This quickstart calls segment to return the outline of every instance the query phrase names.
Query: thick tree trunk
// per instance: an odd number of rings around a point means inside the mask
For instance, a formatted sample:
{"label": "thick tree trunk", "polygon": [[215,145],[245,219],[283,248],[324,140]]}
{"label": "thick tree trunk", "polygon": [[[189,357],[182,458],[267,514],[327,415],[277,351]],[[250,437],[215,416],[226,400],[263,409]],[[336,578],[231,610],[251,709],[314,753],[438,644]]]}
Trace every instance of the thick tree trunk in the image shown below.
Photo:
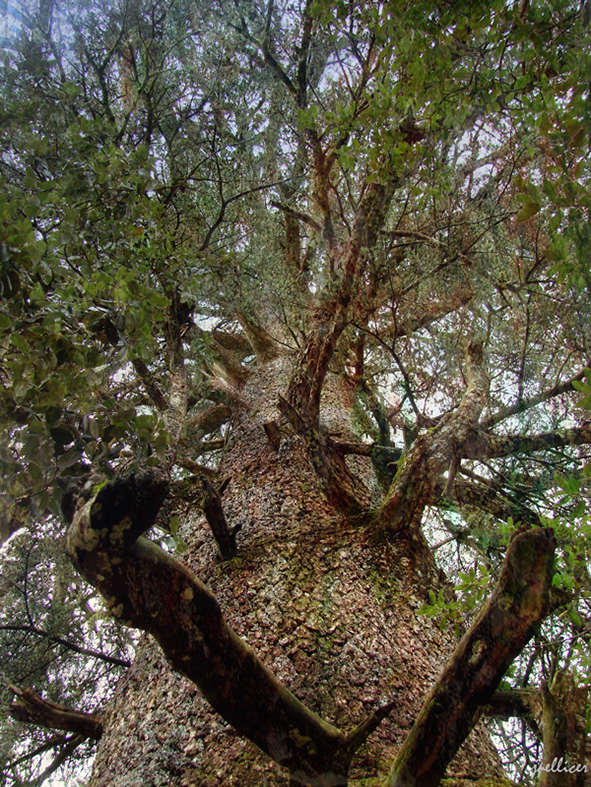
{"label": "thick tree trunk", "polygon": [[[250,376],[242,392],[247,405],[236,416],[220,468],[220,483],[227,480],[221,500],[229,529],[239,527],[236,558],[222,562],[209,526],[200,511],[185,511],[179,501],[177,510],[184,522],[180,533],[190,548],[182,559],[216,596],[230,626],[249,644],[275,676],[315,713],[347,734],[385,703],[393,702],[394,708],[354,756],[348,775],[350,785],[361,784],[363,778],[386,775],[427,694],[457,643],[450,631],[442,633],[430,619],[415,613],[426,602],[428,589],[442,581],[420,533],[377,533],[367,521],[345,518],[329,505],[300,438],[283,419],[276,403],[289,384],[289,363],[276,357]],[[193,683],[170,669],[158,646],[147,636],[142,640],[135,663],[122,681],[104,717],[104,729],[89,787],[213,786],[287,785],[289,776],[255,746],[237,735],[209,706]],[[501,777],[499,762],[485,732],[476,729],[450,768],[465,777]],[[354,438],[349,416],[352,402],[350,389],[329,377],[324,387],[320,422],[341,439]],[[369,458],[356,457],[356,468],[371,492],[373,477]],[[347,772],[327,778],[321,785],[345,783]],[[273,430],[269,439],[269,423],[281,424]]]}

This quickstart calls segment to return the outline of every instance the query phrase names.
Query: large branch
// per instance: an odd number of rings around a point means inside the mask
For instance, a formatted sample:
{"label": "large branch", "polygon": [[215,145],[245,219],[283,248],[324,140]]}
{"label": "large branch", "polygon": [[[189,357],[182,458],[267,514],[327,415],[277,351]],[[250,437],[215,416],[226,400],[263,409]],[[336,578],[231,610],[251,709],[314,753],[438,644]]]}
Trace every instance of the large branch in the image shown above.
{"label": "large branch", "polygon": [[459,448],[473,432],[488,395],[488,379],[482,363],[482,346],[478,343],[471,343],[467,349],[468,385],[462,401],[455,411],[444,418],[429,432],[417,438],[406,456],[402,459],[397,473],[377,517],[377,524],[380,529],[399,530],[406,527],[418,526],[425,507],[434,501],[442,474],[449,468],[448,486],[451,490],[457,468],[456,464]]}
{"label": "large branch", "polygon": [[541,738],[541,732],[534,718],[537,708],[535,704],[539,704],[538,692],[531,689],[500,690],[494,693],[487,704],[482,710],[484,716],[505,720],[515,717],[524,719],[537,736]]}
{"label": "large branch", "polygon": [[[214,709],[242,735],[246,736],[277,762],[302,778],[302,783],[321,774],[345,774],[351,754],[345,736],[310,710],[283,686],[227,624],[216,599],[192,572],[140,534],[151,527],[167,491],[167,483],[154,471],[119,478],[106,485],[87,483],[77,504],[67,536],[68,551],[77,568],[104,596],[112,613],[121,620],[152,634],[160,644],[173,668],[195,682]],[[318,781],[319,785],[339,783]]]}
{"label": "large branch", "polygon": [[397,756],[387,782],[387,787],[436,787],[449,764],[490,700],[504,673],[532,636],[549,611],[553,559],[556,543],[553,530],[546,528],[518,532],[510,542],[499,580],[489,600],[459,644],[436,684],[426,699],[413,726]]}
{"label": "large branch", "polygon": [[382,226],[396,188],[401,180],[393,171],[383,184],[374,181],[366,187],[364,196],[357,211],[350,240],[343,254],[342,277],[336,294],[325,299],[313,315],[311,329],[307,343],[300,357],[289,387],[287,398],[309,425],[316,429],[318,424],[321,390],[338,341],[348,323],[351,310],[355,298],[362,291],[361,280],[366,261],[367,252],[375,245],[377,235]]}
{"label": "large branch", "polygon": [[102,719],[95,715],[70,709],[42,698],[30,689],[17,687],[10,685],[10,689],[19,699],[13,702],[9,709],[10,716],[16,720],[41,726],[50,729],[72,732],[85,738],[100,739],[103,731]]}
{"label": "large branch", "polygon": [[472,459],[498,458],[516,454],[531,453],[569,446],[591,444],[591,425],[587,424],[583,426],[529,436],[519,435],[487,435],[480,431],[476,434],[465,444],[462,450],[462,456]]}

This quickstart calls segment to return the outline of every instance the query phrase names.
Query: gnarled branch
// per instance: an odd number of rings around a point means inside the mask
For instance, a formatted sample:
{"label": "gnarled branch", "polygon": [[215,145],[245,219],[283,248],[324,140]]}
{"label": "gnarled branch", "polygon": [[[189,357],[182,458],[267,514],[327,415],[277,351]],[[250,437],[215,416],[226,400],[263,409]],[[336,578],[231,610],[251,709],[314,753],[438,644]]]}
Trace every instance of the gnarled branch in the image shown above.
{"label": "gnarled branch", "polygon": [[78,502],[67,535],[68,553],[79,570],[104,596],[112,613],[123,621],[152,634],[160,644],[173,668],[195,682],[214,709],[241,734],[247,737],[277,762],[305,780],[325,773],[342,774],[341,784],[345,784],[348,764],[345,736],[310,710],[283,686],[227,624],[216,599],[191,571],[140,534],[151,527],[169,486],[160,474],[152,471],[119,478],[104,486],[87,483]]}

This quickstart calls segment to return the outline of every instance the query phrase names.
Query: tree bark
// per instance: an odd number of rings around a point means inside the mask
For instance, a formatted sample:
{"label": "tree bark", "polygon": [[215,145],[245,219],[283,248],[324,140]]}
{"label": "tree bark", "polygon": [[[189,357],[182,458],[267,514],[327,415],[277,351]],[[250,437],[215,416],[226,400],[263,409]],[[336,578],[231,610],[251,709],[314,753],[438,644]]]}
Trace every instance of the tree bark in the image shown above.
{"label": "tree bark", "polygon": [[[89,787],[171,784],[175,787],[231,785],[286,785],[287,774],[276,762],[291,770],[292,784],[356,784],[369,777],[384,779],[418,712],[421,703],[457,644],[451,631],[444,632],[417,611],[427,600],[427,591],[442,581],[427,547],[415,534],[377,535],[370,517],[349,517],[327,500],[304,439],[283,421],[277,447],[270,443],[263,425],[280,420],[279,397],[287,388],[291,371],[290,359],[277,358],[263,364],[246,380],[242,393],[247,406],[236,414],[219,470],[220,478],[230,479],[223,494],[224,515],[230,530],[241,524],[235,559],[219,562],[216,543],[200,511],[188,514],[179,506],[182,522],[178,533],[189,547],[182,559],[190,573],[171,573],[167,560],[153,560],[155,548],[140,540],[130,551],[134,560],[146,560],[145,570],[119,563],[109,577],[109,559],[100,570],[115,612],[137,624],[137,610],[118,600],[121,582],[126,582],[126,597],[150,599],[152,617],[147,622],[162,642],[172,668],[149,638],[143,640],[134,665],[122,681],[104,718],[104,730]],[[355,441],[350,415],[351,389],[328,376],[321,405],[319,428]],[[448,772],[502,778],[500,763],[484,730],[476,730]],[[176,605],[187,620],[196,614],[198,594],[209,611],[200,627],[167,632],[167,621]],[[370,456],[340,457],[370,488],[377,489]],[[291,736],[271,740],[269,731],[285,729],[285,714],[292,714]],[[218,716],[197,690],[194,682],[226,718]],[[236,685],[247,687],[241,704],[233,694]],[[206,668],[215,658],[218,678]],[[145,584],[153,580],[161,595]],[[218,681],[219,674],[227,676],[226,687]]]}

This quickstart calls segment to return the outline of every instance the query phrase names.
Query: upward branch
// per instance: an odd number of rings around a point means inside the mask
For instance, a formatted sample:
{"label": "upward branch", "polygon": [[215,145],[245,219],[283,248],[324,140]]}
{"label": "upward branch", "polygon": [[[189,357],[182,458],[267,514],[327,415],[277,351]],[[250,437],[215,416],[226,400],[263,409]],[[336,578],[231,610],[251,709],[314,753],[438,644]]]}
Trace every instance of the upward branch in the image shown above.
{"label": "upward branch", "polygon": [[363,289],[361,283],[368,252],[375,244],[378,233],[382,226],[395,191],[400,182],[399,175],[390,169],[384,183],[373,182],[366,186],[364,196],[357,210],[351,237],[343,254],[341,280],[336,293],[326,296],[314,315],[308,341],[300,357],[289,387],[287,399],[313,428],[317,428],[322,387],[338,341],[350,318],[352,309],[355,305],[355,296],[361,297]]}
{"label": "upward branch", "polygon": [[387,782],[387,787],[437,787],[447,766],[489,702],[504,673],[532,636],[539,624],[549,612],[553,557],[556,544],[553,531],[548,528],[518,532],[510,543],[499,581],[491,597],[461,641],[423,706],[397,757]]}
{"label": "upward branch", "polygon": [[433,502],[442,474],[449,468],[448,485],[450,489],[458,468],[456,463],[462,454],[462,445],[472,435],[486,401],[488,393],[488,378],[483,366],[482,347],[479,343],[471,343],[467,351],[468,385],[462,401],[456,410],[441,420],[432,431],[422,435],[415,440],[392,484],[378,516],[378,526],[384,529],[399,530],[405,527],[418,526],[425,507]]}

